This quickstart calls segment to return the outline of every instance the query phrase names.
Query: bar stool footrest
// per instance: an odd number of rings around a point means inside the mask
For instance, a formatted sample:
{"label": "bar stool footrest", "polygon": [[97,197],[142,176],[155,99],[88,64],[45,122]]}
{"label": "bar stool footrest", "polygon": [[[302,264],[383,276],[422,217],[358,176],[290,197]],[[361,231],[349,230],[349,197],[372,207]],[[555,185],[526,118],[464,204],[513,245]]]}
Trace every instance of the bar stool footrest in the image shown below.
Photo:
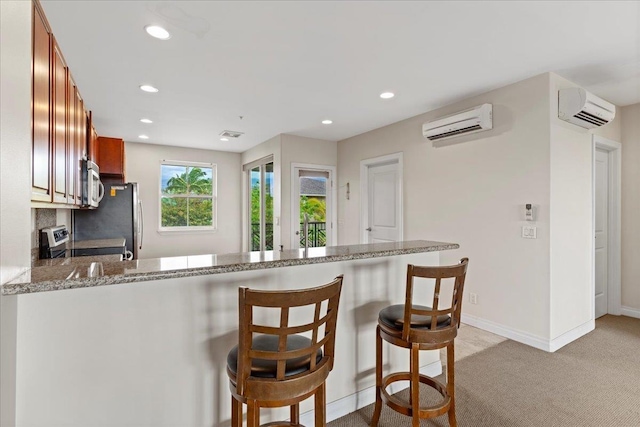
{"label": "bar stool footrest", "polygon": [[[397,397],[388,393],[387,387],[393,383],[399,381],[411,381],[411,372],[399,372],[390,374],[384,377],[382,381],[381,394],[382,401],[388,406],[395,411],[405,415],[413,416],[413,408],[408,403],[401,400]],[[448,412],[451,404],[451,397],[447,394],[446,385],[432,378],[419,373],[419,379],[420,383],[427,385],[439,392],[443,396],[443,400],[438,404],[426,407],[420,407],[419,412],[419,418],[430,418],[439,416]]]}
{"label": "bar stool footrest", "polygon": [[305,427],[304,425],[300,424],[292,423],[285,421],[273,421],[275,422],[271,422],[264,424],[263,424],[259,427]]}

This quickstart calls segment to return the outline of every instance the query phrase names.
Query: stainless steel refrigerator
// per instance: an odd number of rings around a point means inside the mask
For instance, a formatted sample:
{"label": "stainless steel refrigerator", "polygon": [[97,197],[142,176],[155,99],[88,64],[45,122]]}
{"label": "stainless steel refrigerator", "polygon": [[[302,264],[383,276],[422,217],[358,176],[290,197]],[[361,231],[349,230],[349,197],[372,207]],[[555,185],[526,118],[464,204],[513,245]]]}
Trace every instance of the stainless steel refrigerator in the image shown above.
{"label": "stainless steel refrigerator", "polygon": [[104,196],[96,209],[88,209],[74,210],[72,216],[72,228],[74,241],[101,239],[125,238],[128,258],[138,259],[138,252],[142,247],[143,229],[142,204],[138,196],[138,183],[104,183]]}

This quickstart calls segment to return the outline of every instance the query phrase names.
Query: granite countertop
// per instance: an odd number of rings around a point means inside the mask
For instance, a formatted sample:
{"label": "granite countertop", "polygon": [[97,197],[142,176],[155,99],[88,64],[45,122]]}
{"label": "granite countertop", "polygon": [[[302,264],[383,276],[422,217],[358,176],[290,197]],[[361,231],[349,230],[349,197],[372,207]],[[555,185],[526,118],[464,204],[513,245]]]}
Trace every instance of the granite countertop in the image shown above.
{"label": "granite countertop", "polygon": [[297,250],[253,252],[217,255],[213,254],[124,261],[97,261],[92,257],[67,258],[73,262],[64,264],[34,267],[12,281],[2,286],[2,295],[13,295],[49,291],[139,282],[145,281],[215,274],[342,261],[457,249],[459,244],[419,240],[396,242],[338,246],[322,248],[309,248],[306,254],[304,249]]}
{"label": "granite countertop", "polygon": [[82,256],[83,257],[65,257],[49,259],[32,259],[32,267],[48,267],[64,265],[80,265],[89,264],[93,262],[122,262],[122,255],[118,254],[112,254],[110,255]]}

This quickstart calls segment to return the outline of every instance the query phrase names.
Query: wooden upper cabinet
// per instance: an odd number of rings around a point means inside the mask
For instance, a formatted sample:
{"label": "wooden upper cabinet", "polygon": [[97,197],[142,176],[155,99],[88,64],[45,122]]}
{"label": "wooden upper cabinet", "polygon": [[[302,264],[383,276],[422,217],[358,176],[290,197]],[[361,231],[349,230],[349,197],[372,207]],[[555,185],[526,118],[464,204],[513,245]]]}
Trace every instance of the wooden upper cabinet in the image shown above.
{"label": "wooden upper cabinet", "polygon": [[67,85],[68,91],[68,124],[67,128],[68,144],[67,162],[68,204],[81,205],[81,169],[83,157],[86,155],[86,137],[87,117],[84,108],[84,104],[77,87],[69,72],[69,76]]}
{"label": "wooden upper cabinet", "polygon": [[78,156],[78,127],[79,127],[77,110],[78,110],[77,88],[72,78],[71,74],[67,71],[67,101],[68,105],[67,112],[67,153],[66,158],[67,162],[66,166],[68,195],[67,203],[71,204],[75,204],[76,195],[80,193],[76,188],[76,163],[79,161]]}
{"label": "wooden upper cabinet", "polygon": [[98,155],[98,164],[101,176],[106,175],[110,177],[124,182],[124,164],[125,160],[124,153],[124,142],[121,138],[99,137],[97,139]]}
{"label": "wooden upper cabinet", "polygon": [[62,55],[53,35],[52,37],[53,41],[52,46],[52,74],[53,90],[52,117],[53,121],[52,126],[53,148],[53,202],[62,203],[67,203],[68,187],[67,178],[67,154],[68,150],[67,143],[67,126],[68,108],[67,97],[68,99],[67,86],[68,79],[66,65]]}
{"label": "wooden upper cabinet", "polygon": [[97,143],[98,137],[97,133],[93,124],[93,115],[90,110],[88,114],[87,135],[87,158],[97,164],[99,164],[98,157],[98,152]]}
{"label": "wooden upper cabinet", "polygon": [[39,6],[35,2],[33,6],[32,71],[32,194],[31,199],[35,201],[52,202],[51,176],[52,142],[50,136],[51,68],[51,38],[47,23]]}
{"label": "wooden upper cabinet", "polygon": [[76,170],[76,192],[74,204],[81,205],[82,185],[82,161],[87,158],[87,129],[88,119],[86,111],[84,107],[84,103],[78,91],[76,91],[77,100],[78,100],[77,114],[78,118],[77,125],[78,134],[77,149],[77,154],[75,166]]}
{"label": "wooden upper cabinet", "polygon": [[49,25],[39,2],[35,0],[33,4],[32,43],[32,201],[77,206],[81,205],[81,163],[83,158],[87,156],[87,146],[88,120],[83,101]]}

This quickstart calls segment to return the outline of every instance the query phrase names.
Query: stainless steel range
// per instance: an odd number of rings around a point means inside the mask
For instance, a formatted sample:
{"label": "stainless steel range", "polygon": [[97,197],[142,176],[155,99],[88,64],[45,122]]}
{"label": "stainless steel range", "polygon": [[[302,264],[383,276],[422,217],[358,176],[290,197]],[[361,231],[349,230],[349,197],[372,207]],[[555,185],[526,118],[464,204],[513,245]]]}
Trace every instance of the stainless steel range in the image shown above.
{"label": "stainless steel range", "polygon": [[69,240],[69,233],[67,227],[64,225],[44,228],[40,230],[40,237],[39,258],[42,259],[56,258],[65,257],[66,253],[66,244]]}

